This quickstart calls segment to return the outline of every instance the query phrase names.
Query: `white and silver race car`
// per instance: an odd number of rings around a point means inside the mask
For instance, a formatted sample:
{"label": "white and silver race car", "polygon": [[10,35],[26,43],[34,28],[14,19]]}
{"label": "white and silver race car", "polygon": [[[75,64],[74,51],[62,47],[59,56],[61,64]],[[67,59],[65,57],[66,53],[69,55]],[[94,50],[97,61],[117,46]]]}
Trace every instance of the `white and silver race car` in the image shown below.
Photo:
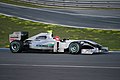
{"label": "white and silver race car", "polygon": [[95,42],[88,40],[72,40],[66,39],[60,40],[60,37],[59,36],[53,37],[53,34],[51,33],[40,33],[36,35],[29,38],[28,37],[28,32],[13,32],[13,33],[9,35],[10,47],[11,52],[14,53],[19,53],[24,51],[33,50],[51,51],[54,52],[67,52],[73,54],[87,54],[102,53],[106,53],[108,52],[108,48],[107,47],[103,47],[103,46]]}

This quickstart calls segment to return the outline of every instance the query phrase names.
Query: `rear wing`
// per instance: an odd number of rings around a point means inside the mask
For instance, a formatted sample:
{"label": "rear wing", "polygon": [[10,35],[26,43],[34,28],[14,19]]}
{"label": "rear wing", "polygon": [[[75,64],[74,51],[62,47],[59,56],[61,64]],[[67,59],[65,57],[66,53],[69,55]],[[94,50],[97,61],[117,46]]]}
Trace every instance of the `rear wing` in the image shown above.
{"label": "rear wing", "polygon": [[28,38],[28,32],[14,32],[11,34],[9,34],[9,42],[11,42],[15,40],[18,40],[23,41]]}

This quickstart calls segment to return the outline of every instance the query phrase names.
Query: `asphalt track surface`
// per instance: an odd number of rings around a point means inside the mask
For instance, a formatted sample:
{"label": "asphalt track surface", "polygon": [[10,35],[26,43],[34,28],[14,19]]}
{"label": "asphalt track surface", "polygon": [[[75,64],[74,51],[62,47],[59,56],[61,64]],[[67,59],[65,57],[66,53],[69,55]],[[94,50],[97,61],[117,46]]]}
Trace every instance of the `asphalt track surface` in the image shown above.
{"label": "asphalt track surface", "polygon": [[52,54],[46,53],[32,53],[34,52],[28,53],[22,53],[14,54],[9,51],[9,49],[0,49],[0,80],[120,80],[120,52],[111,52],[108,54],[104,54],[86,55],[79,55],[61,54],[56,54],[50,53]]}
{"label": "asphalt track surface", "polygon": [[31,8],[21,7],[0,3],[0,13],[6,14],[9,15],[15,16],[26,19],[30,19],[30,20],[43,22],[47,23],[51,23],[65,25],[69,25],[71,27],[85,28],[87,27],[94,28],[111,29],[120,29],[120,17],[119,13],[120,15],[120,10],[88,10],[76,9],[78,10],[70,9],[54,9],[38,8],[40,9],[36,8]]}

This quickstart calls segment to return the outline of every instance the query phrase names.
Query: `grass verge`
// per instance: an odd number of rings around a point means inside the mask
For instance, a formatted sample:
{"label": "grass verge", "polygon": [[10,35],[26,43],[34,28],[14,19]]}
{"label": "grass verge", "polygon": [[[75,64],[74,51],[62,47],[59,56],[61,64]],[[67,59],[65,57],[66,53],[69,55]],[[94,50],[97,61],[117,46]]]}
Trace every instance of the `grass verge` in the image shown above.
{"label": "grass verge", "polygon": [[53,34],[56,35],[60,36],[62,40],[63,38],[76,39],[83,39],[81,40],[86,39],[96,41],[98,43],[103,44],[101,45],[106,46],[110,48],[110,50],[120,50],[120,31],[112,30],[99,30],[87,28],[85,29],[71,28],[67,27],[63,26],[65,27],[59,25],[45,24],[37,22],[27,21],[29,20],[23,20],[15,17],[11,17],[5,16],[0,14],[0,47],[6,47],[4,46],[9,45],[8,36],[11,33],[15,31],[27,31],[29,32],[29,36],[32,36],[41,32],[46,32],[48,30],[53,30]]}

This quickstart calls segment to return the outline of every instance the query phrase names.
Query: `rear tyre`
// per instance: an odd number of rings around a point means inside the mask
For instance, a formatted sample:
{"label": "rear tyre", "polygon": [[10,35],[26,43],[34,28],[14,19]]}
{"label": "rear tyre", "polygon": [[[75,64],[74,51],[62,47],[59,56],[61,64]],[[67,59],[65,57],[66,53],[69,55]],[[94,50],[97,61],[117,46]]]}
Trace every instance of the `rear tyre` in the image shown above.
{"label": "rear tyre", "polygon": [[80,52],[80,44],[76,42],[72,43],[70,43],[69,48],[69,53],[72,54],[79,54]]}
{"label": "rear tyre", "polygon": [[10,49],[12,53],[21,53],[23,49],[23,45],[22,41],[15,40],[11,42],[10,45]]}

